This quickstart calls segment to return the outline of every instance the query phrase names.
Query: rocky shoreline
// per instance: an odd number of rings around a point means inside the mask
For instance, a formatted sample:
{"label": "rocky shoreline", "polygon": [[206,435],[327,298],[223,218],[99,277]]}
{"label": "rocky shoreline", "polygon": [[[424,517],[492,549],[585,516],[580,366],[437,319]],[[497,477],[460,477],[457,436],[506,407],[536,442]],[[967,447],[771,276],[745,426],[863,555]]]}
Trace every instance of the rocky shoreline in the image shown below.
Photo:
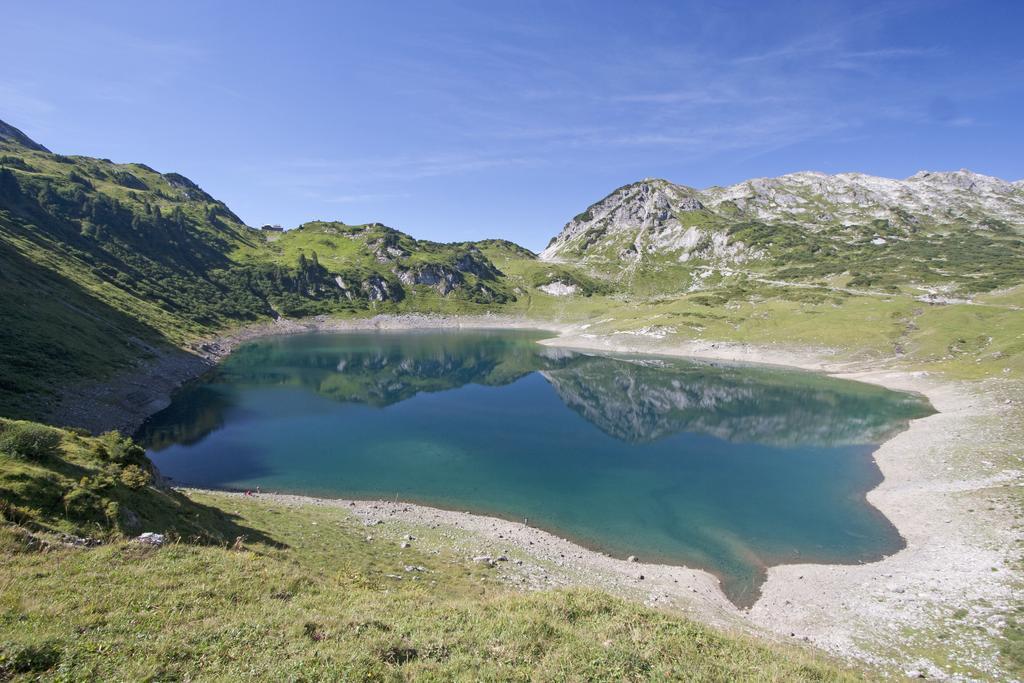
{"label": "rocky shoreline", "polygon": [[652,606],[678,609],[720,626],[743,627],[743,614],[732,605],[719,588],[718,579],[706,571],[680,566],[643,563],[643,558],[619,559],[585,547],[523,522],[396,501],[339,499],[266,492],[248,494],[236,492],[183,488],[184,493],[245,498],[288,507],[309,506],[342,508],[360,518],[367,529],[368,542],[389,542],[400,548],[413,545],[423,549],[453,551],[467,561],[487,564],[513,586],[531,591],[574,585],[589,585],[644,602]]}
{"label": "rocky shoreline", "polygon": [[551,324],[508,316],[461,316],[400,315],[350,320],[322,318],[251,326],[196,346],[185,358],[159,358],[138,372],[72,396],[89,403],[76,417],[87,429],[118,428],[130,432],[166,403],[177,386],[206,372],[240,343],[263,336],[318,331],[409,329],[526,328],[549,330],[556,335],[541,344],[602,352],[661,354],[797,367],[925,395],[939,413],[911,422],[908,429],[881,445],[874,455],[885,479],[867,498],[892,521],[907,542],[907,548],[881,561],[862,565],[791,565],[771,567],[758,602],[749,610],[739,610],[723,596],[716,578],[702,570],[630,562],[600,554],[543,531],[504,520],[410,504],[379,501],[339,501],[289,496],[271,498],[284,504],[343,505],[367,520],[388,520],[472,557],[482,553],[515,554],[524,562],[509,574],[529,589],[572,584],[591,585],[655,605],[680,610],[708,622],[808,641],[834,654],[909,673],[948,679],[950,666],[984,677],[999,677],[998,638],[1018,595],[1009,553],[1019,540],[1010,506],[989,491],[1022,483],[1021,472],[993,454],[1007,454],[1018,435],[1008,433],[1020,415],[1019,386],[1008,381],[954,382],[924,373],[840,361],[828,351],[705,342],[679,342],[637,333],[588,334],[586,325]]}
{"label": "rocky shoreline", "polygon": [[1022,541],[1013,506],[999,491],[1024,485],[1020,456],[1013,452],[1022,437],[1021,382],[1004,380],[951,381],[924,371],[910,371],[880,363],[839,362],[830,352],[718,342],[665,342],[656,337],[626,333],[596,336],[577,330],[539,343],[584,350],[645,353],[783,365],[924,395],[938,412],[910,423],[908,429],[881,444],[873,456],[884,477],[880,485],[867,494],[867,500],[889,518],[906,541],[906,548],[880,561],[856,565],[793,564],[770,567],[759,599],[744,616],[750,623],[778,635],[803,638],[834,654],[897,670],[913,677],[962,680],[1003,679],[998,643],[1007,620],[1020,603],[1020,579],[1015,575],[1013,548]]}
{"label": "rocky shoreline", "polygon": [[153,351],[153,356],[102,381],[81,383],[63,388],[54,406],[43,421],[57,426],[81,428],[97,434],[110,430],[117,430],[125,434],[133,434],[148,417],[169,405],[172,393],[188,381],[201,376],[216,366],[217,358],[171,348]]}

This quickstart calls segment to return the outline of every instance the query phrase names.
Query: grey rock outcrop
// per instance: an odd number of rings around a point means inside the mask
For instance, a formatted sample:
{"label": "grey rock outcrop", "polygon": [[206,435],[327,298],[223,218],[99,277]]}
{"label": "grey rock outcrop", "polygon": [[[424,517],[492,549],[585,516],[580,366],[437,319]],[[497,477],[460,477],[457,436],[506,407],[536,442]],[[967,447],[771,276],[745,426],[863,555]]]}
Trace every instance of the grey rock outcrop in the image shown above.
{"label": "grey rock outcrop", "polygon": [[396,290],[389,285],[388,281],[379,275],[371,275],[361,283],[361,289],[370,301],[378,302],[385,301],[393,301],[401,298]]}
{"label": "grey rock outcrop", "polygon": [[399,280],[406,285],[426,285],[434,287],[441,295],[446,296],[457,287],[465,282],[464,278],[459,271],[447,267],[434,264],[428,264],[417,268],[398,271]]}
{"label": "grey rock outcrop", "polygon": [[685,262],[692,259],[736,263],[765,256],[731,237],[727,227],[747,221],[775,224],[798,225],[811,233],[879,222],[897,229],[917,229],[923,226],[941,230],[946,226],[970,227],[995,220],[1024,231],[1024,181],[1011,182],[966,170],[950,172],[921,171],[901,181],[858,173],[828,174],[804,171],[773,178],[756,178],[726,187],[699,190],[660,179],[649,179],[619,188],[571,220],[540,255],[543,260],[641,260],[645,254],[670,254]]}

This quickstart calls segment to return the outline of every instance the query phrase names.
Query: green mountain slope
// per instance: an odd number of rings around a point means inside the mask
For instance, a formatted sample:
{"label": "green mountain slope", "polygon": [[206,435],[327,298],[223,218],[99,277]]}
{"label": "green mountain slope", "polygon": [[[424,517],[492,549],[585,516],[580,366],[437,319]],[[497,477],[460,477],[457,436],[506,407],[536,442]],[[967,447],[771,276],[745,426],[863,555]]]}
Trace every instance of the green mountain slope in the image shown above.
{"label": "green mountain slope", "polygon": [[269,311],[265,302],[233,270],[230,252],[259,239],[228,209],[181,175],[158,173],[144,166],[53,154],[4,127],[0,139],[0,269],[5,295],[0,302],[0,313],[6,323],[0,331],[0,374],[6,379],[0,391],[0,411],[8,415],[32,416],[38,414],[58,384],[101,376],[163,348],[177,347],[208,330],[239,320],[255,320]]}
{"label": "green mountain slope", "polygon": [[[963,365],[981,352],[993,368],[1021,355],[1014,318],[1024,277],[1024,186],[968,172],[922,173],[901,182],[856,174],[797,174],[702,191],[652,179],[620,188],[575,217],[539,256],[503,239],[451,244],[422,241],[378,223],[311,222],[282,233],[249,228],[226,206],[179,173],[159,173],[144,165],[54,154],[11,126],[0,123],[0,311],[0,415],[33,419],[50,414],[63,386],[99,379],[153,357],[189,352],[205,338],[246,323],[282,317],[417,312],[469,314],[499,311],[547,319],[603,321],[595,331],[644,330],[657,317],[660,330],[711,338],[848,347],[847,324],[878,319],[863,335],[862,347]],[[957,318],[999,320],[966,335]]]}
{"label": "green mountain slope", "polygon": [[[279,317],[408,311],[484,312],[517,299],[508,279],[476,244],[439,244],[416,239],[385,226],[314,222],[280,234],[248,228],[229,208],[179,173],[160,173],[142,164],[117,164],[107,160],[54,154],[11,126],[0,122],[0,278],[5,294],[0,303],[0,415],[39,418],[57,398],[59,386],[104,376],[155,355],[186,348],[205,336],[245,323]],[[498,247],[522,260],[533,260],[533,254],[510,243]]]}
{"label": "green mountain slope", "polygon": [[196,504],[181,493],[160,484],[158,474],[142,448],[113,432],[94,437],[28,422],[0,419],[0,536],[11,533],[24,534],[66,534],[97,539],[119,538],[153,530],[192,542],[221,545],[232,542],[241,534],[253,539],[270,540],[257,531],[240,526],[218,510]]}
{"label": "green mountain slope", "polygon": [[244,253],[244,258],[255,263],[279,267],[297,263],[303,272],[308,273],[307,292],[311,297],[332,300],[343,307],[365,307],[365,302],[398,304],[427,305],[430,299],[447,298],[471,304],[500,304],[515,300],[503,283],[503,273],[472,243],[444,244],[420,240],[378,223],[352,226],[339,222],[318,222],[304,224]]}

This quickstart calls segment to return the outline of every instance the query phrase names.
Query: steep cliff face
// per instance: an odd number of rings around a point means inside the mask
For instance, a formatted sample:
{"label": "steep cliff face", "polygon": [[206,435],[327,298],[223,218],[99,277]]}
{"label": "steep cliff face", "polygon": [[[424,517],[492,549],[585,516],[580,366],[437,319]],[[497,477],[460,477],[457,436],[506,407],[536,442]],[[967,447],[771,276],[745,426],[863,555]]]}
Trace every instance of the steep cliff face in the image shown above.
{"label": "steep cliff face", "polygon": [[454,291],[467,285],[467,274],[481,281],[496,281],[501,274],[487,258],[474,249],[455,256],[450,263],[426,263],[412,267],[400,266],[396,267],[395,272],[402,284],[409,286],[416,285],[425,285],[433,288],[442,296],[447,296]]}

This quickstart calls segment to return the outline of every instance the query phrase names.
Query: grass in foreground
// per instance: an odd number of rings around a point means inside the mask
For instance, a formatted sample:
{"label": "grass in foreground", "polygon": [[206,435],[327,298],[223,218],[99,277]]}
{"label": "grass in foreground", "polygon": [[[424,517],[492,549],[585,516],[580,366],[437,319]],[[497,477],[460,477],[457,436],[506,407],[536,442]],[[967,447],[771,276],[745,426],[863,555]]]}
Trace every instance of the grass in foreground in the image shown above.
{"label": "grass in foreground", "polygon": [[[520,594],[495,578],[494,572],[452,555],[400,548],[383,527],[366,527],[344,509],[309,506],[289,507],[272,501],[219,495],[164,492],[129,477],[106,486],[103,496],[138,508],[145,530],[174,532],[185,518],[195,533],[196,542],[175,541],[157,549],[126,540],[114,517],[107,525],[74,512],[19,504],[20,525],[9,519],[0,528],[0,680],[170,680],[240,678],[279,680],[365,679],[610,680],[667,679],[706,680],[851,680],[851,675],[799,649],[757,643],[746,637],[721,633],[684,619],[586,589]],[[0,454],[0,497],[9,503],[18,487],[64,485],[69,468],[87,478],[109,469],[109,459],[96,457],[98,440],[57,431],[61,439],[30,455]],[[85,532],[107,538],[103,546],[87,549],[60,544],[58,532]],[[25,442],[7,439],[14,423],[4,423],[0,443]],[[244,539],[216,543],[234,529]]]}
{"label": "grass in foreground", "polygon": [[[252,678],[281,680],[351,678],[367,679],[438,678],[584,680],[685,679],[692,680],[845,680],[849,677],[801,652],[779,650],[595,592],[579,590],[526,594],[512,592],[461,560],[400,549],[394,542],[365,542],[365,530],[341,510],[306,508],[290,509],[226,498],[204,498],[206,504],[223,505],[286,545],[287,549],[255,544],[236,549],[178,544],[154,550],[121,541],[99,549],[23,552],[8,531],[3,548],[8,576],[0,594],[0,634],[6,666],[60,678],[134,679]],[[404,566],[423,566],[427,571],[404,572]]]}

